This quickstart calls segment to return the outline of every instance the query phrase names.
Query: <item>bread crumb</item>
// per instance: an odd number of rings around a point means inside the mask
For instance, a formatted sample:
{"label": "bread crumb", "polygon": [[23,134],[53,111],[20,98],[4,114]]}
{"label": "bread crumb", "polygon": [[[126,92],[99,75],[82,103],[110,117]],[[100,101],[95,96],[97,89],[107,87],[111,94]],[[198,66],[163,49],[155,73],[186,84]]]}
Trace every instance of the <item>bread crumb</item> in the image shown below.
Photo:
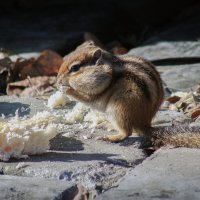
{"label": "bread crumb", "polygon": [[61,91],[57,91],[57,92],[51,95],[48,99],[48,101],[47,106],[52,109],[60,107],[62,107],[68,103],[70,102],[70,101],[66,95],[62,92]]}
{"label": "bread crumb", "polygon": [[104,114],[96,111],[90,110],[91,111],[87,113],[84,118],[84,121],[88,122],[92,122],[91,127],[94,127],[101,123],[105,121],[107,121],[107,120]]}
{"label": "bread crumb", "polygon": [[[104,115],[96,111],[91,110],[91,109],[79,102],[80,103],[76,103],[76,104],[72,110],[68,112],[65,116],[65,123],[70,124],[86,121],[84,122],[92,122],[92,127],[93,127],[105,121],[106,121],[106,119]],[[61,91],[57,91],[57,92],[51,95],[48,100],[47,106],[51,108],[52,109],[64,106],[65,104],[70,102],[70,99]]]}
{"label": "bread crumb", "polygon": [[49,148],[49,143],[50,139],[54,138],[58,133],[57,126],[54,122],[57,118],[48,112],[43,112],[37,114],[29,119],[22,119],[15,117],[7,121],[2,119],[0,122],[0,160],[7,161],[11,158],[24,158],[30,155],[40,154],[46,152]]}
{"label": "bread crumb", "polygon": [[66,121],[66,123],[71,124],[79,122],[83,122],[84,116],[85,116],[88,111],[89,113],[89,108],[84,105],[81,103],[77,103],[71,111],[64,116],[66,117],[64,117]]}
{"label": "bread crumb", "polygon": [[[11,158],[26,158],[30,155],[41,154],[45,152],[49,149],[49,141],[56,136],[63,125],[78,123],[87,122],[91,122],[86,125],[81,124],[81,129],[85,128],[85,126],[94,128],[97,125],[106,120],[105,116],[98,112],[90,110],[89,108],[81,103],[77,103],[72,110],[69,110],[65,116],[53,114],[47,111],[39,112],[31,118],[20,118],[17,110],[14,117],[8,120],[3,115],[0,119],[0,160],[7,161]],[[66,97],[62,92],[58,91],[48,99],[48,107],[53,108],[64,105],[70,101]]]}

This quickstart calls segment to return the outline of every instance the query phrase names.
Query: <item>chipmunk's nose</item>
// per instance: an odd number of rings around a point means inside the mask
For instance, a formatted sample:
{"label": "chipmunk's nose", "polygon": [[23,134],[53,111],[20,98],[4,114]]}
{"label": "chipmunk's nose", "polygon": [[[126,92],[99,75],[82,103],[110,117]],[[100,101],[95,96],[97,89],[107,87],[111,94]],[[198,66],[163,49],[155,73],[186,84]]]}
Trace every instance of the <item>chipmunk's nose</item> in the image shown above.
{"label": "chipmunk's nose", "polygon": [[56,87],[59,89],[57,90],[64,91],[70,87],[68,81],[64,79],[61,77],[62,78],[57,78]]}

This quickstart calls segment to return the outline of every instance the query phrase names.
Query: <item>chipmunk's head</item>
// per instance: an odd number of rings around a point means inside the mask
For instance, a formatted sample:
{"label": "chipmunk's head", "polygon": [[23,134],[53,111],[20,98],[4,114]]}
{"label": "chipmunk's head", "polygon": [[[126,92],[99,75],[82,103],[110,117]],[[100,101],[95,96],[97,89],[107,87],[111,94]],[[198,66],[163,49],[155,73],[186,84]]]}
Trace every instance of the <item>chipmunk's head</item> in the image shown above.
{"label": "chipmunk's head", "polygon": [[81,94],[85,94],[93,96],[101,93],[110,85],[112,78],[112,67],[106,59],[106,54],[110,54],[96,46],[92,43],[87,42],[78,47],[75,51],[71,53],[64,58],[64,62],[61,66],[58,73],[57,80],[58,87],[63,87],[67,94],[67,88],[70,88]]}

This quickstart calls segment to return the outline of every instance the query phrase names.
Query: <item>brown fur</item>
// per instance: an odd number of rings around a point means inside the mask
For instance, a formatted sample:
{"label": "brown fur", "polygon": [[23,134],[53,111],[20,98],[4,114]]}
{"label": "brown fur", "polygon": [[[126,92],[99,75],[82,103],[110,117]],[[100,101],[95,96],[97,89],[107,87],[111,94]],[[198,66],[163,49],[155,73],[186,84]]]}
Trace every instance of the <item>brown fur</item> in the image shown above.
{"label": "brown fur", "polygon": [[[66,94],[88,105],[92,108],[96,109],[107,114],[108,117],[119,132],[118,134],[105,136],[103,139],[113,142],[120,141],[126,138],[132,134],[133,129],[137,131],[139,135],[154,139],[154,143],[157,144],[161,142],[156,143],[159,139],[151,127],[151,123],[152,119],[158,110],[163,100],[163,93],[162,82],[159,74],[151,63],[141,58],[126,56],[115,56],[96,46],[91,43],[84,43],[73,52],[65,57],[65,61],[60,68],[58,75],[58,85],[67,87]],[[79,63],[80,65],[79,69],[75,72],[71,72],[74,66],[74,64]],[[167,141],[167,137],[161,137]]]}

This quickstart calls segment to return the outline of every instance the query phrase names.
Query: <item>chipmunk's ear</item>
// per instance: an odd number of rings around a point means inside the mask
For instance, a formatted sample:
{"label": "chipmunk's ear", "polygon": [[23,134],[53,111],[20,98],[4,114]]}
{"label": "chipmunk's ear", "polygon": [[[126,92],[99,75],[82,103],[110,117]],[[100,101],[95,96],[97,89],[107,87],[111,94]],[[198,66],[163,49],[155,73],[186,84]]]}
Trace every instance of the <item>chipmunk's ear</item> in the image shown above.
{"label": "chipmunk's ear", "polygon": [[101,59],[102,57],[102,53],[101,49],[99,49],[95,50],[95,52],[93,54],[93,59],[92,57],[93,64],[97,64],[96,65],[100,64]]}

